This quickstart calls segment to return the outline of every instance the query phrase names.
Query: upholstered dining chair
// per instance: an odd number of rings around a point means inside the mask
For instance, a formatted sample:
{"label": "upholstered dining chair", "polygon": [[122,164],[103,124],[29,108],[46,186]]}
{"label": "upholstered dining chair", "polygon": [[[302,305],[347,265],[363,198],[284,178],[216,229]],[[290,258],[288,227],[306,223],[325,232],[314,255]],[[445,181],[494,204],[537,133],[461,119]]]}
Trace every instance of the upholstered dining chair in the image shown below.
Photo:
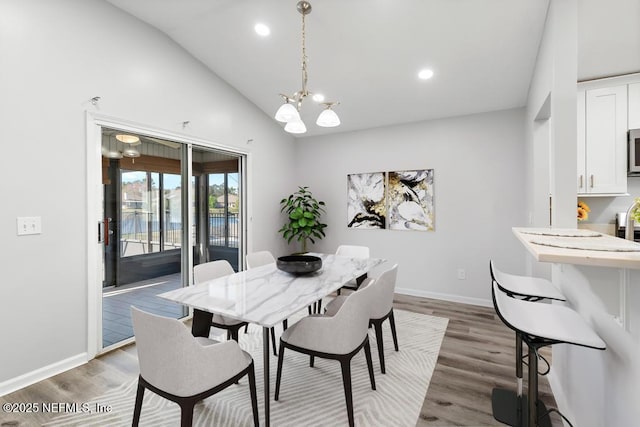
{"label": "upholstered dining chair", "polygon": [[[236,273],[235,272],[227,260],[217,260],[194,266],[194,282],[195,284],[229,275]],[[214,313],[212,320],[212,326],[222,329],[227,331],[227,339],[232,339],[238,341],[239,330],[243,327],[247,327],[248,323],[220,315]]]}
{"label": "upholstered dining chair", "polygon": [[[365,246],[347,245],[340,245],[337,249],[335,254],[337,255],[350,257],[355,258],[370,258],[370,252],[369,248]],[[363,281],[367,278],[366,273],[348,283],[341,288],[337,290],[337,295],[340,295],[342,289],[357,290],[361,285]]]}
{"label": "upholstered dining chair", "polygon": [[280,342],[275,393],[275,401],[279,398],[285,348],[311,356],[311,366],[313,366],[313,358],[317,357],[337,360],[341,363],[342,376],[349,426],[353,427],[354,421],[351,376],[351,360],[364,347],[370,381],[372,390],[376,390],[368,333],[370,290],[364,289],[348,296],[338,311],[332,317],[319,315],[314,315],[303,318],[283,332]]}
{"label": "upholstered dining chair", "polygon": [[276,260],[270,251],[266,250],[260,251],[247,254],[245,259],[247,268],[249,269],[258,267],[269,264],[276,263]]}
{"label": "upholstered dining chair", "polygon": [[178,404],[181,409],[181,426],[192,426],[194,405],[198,402],[230,386],[248,374],[254,425],[259,425],[254,365],[252,357],[240,349],[236,341],[228,341],[221,343],[202,337],[194,337],[186,326],[179,320],[159,316],[131,307],[132,319],[140,370],[132,424],[137,427],[140,419],[144,393],[146,389]]}
{"label": "upholstered dining chair", "polygon": [[[247,269],[257,268],[261,266],[269,264],[276,263],[276,260],[273,256],[270,251],[265,250],[246,254],[245,260]],[[270,330],[271,340],[272,342],[273,352],[277,357],[277,352],[275,336],[275,330],[273,327]],[[287,322],[286,318],[283,322],[283,328],[286,329],[287,327]]]}
{"label": "upholstered dining chair", "polygon": [[[356,293],[363,291],[364,289],[373,288],[370,307],[370,325],[374,327],[380,364],[381,372],[386,373],[384,354],[382,324],[388,318],[394,344],[395,351],[399,351],[393,308],[393,300],[397,274],[398,265],[396,264],[389,269],[385,271],[376,279],[367,278]],[[328,304],[324,315],[331,316],[335,315],[346,300],[346,296],[342,295],[337,297]]]}

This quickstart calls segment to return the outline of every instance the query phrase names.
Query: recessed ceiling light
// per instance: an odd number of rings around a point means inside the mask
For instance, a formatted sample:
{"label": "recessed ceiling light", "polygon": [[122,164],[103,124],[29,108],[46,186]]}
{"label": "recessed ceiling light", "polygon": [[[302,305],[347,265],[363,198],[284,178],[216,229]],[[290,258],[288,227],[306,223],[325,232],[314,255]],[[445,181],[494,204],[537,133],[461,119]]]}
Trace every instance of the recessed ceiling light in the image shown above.
{"label": "recessed ceiling light", "polygon": [[418,77],[423,80],[425,80],[429,79],[433,77],[434,73],[431,69],[423,69],[418,73]]}
{"label": "recessed ceiling light", "polygon": [[317,102],[323,102],[325,98],[323,94],[317,93],[313,95],[312,99]]}
{"label": "recessed ceiling light", "polygon": [[264,37],[268,36],[270,33],[270,28],[264,24],[260,23],[259,23],[255,25],[254,29],[257,34]]}

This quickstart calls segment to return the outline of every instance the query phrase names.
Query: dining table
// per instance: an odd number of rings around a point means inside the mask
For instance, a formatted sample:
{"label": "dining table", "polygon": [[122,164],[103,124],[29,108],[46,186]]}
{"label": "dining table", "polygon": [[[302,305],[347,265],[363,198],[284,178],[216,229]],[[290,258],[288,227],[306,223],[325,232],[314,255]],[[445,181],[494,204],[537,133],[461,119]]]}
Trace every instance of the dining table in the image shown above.
{"label": "dining table", "polygon": [[263,330],[264,417],[266,426],[270,426],[270,371],[269,367],[270,349],[270,329],[279,323],[284,322],[293,315],[341,288],[345,284],[366,274],[372,269],[386,260],[379,258],[355,258],[333,254],[307,253],[306,255],[319,257],[323,263],[319,270],[306,274],[292,274],[278,269],[277,264],[273,263],[242,271],[226,276],[160,294],[158,296],[193,308],[192,335],[209,337],[213,313],[261,326]]}

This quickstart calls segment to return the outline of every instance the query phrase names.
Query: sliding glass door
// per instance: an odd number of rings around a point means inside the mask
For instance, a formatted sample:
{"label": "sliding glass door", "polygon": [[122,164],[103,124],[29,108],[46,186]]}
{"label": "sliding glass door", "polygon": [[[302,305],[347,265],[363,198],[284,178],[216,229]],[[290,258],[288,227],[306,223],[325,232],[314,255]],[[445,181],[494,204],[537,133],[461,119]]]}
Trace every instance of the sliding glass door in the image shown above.
{"label": "sliding glass door", "polygon": [[115,129],[102,128],[103,225],[105,229],[103,247],[102,318],[102,349],[109,349],[130,341],[133,336],[129,307],[136,306],[146,311],[169,317],[179,318],[188,314],[184,307],[157,297],[161,293],[187,285],[193,265],[215,259],[226,259],[237,269],[241,265],[240,242],[241,191],[239,175],[242,156],[234,154],[139,134],[131,134]]}

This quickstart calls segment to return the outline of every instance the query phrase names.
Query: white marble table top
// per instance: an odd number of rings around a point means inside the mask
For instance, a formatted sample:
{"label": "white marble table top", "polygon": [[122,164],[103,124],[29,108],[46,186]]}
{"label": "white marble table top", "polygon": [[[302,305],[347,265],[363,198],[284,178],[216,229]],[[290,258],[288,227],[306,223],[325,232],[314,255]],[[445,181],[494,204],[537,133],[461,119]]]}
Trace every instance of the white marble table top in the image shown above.
{"label": "white marble table top", "polygon": [[274,263],[236,273],[232,275],[157,295],[159,297],[209,312],[256,324],[265,327],[272,327],[311,304],[341,287],[346,283],[364,274],[385,260],[374,258],[359,259],[329,254],[309,253],[321,257],[323,262],[322,269],[309,275],[295,276],[279,270]]}

